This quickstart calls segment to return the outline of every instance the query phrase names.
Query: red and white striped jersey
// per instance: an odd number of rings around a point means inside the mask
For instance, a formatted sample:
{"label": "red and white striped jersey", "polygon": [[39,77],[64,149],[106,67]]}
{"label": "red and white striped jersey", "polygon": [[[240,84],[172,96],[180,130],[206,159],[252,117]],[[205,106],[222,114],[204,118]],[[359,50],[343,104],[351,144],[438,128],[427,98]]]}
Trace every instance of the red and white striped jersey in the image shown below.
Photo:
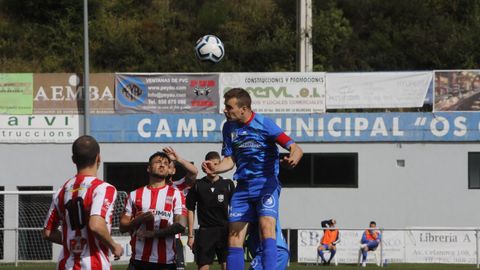
{"label": "red and white striped jersey", "polygon": [[[130,216],[135,216],[139,211],[144,212],[151,211],[154,215],[154,220],[140,225],[136,230],[157,230],[168,226],[174,224],[174,215],[180,215],[187,216],[187,211],[185,205],[185,198],[181,192],[169,185],[158,188],[153,188],[146,186],[131,192],[128,197],[125,206],[125,215]],[[130,243],[132,247],[132,259],[148,262],[163,264],[170,264],[175,263],[175,245],[174,237],[138,239],[133,232]]]}
{"label": "red and white striped jersey", "polygon": [[184,197],[185,196],[187,195],[189,190],[192,187],[186,183],[186,179],[185,177],[176,181],[172,181],[172,186],[176,188],[183,193]]}
{"label": "red and white striped jersey", "polygon": [[88,223],[90,216],[98,215],[104,218],[110,232],[111,226],[113,208],[117,193],[115,187],[93,176],[77,175],[66,182],[55,194],[46,219],[44,224],[44,228],[50,230],[55,230],[61,223],[62,231],[63,250],[60,254],[57,269],[62,270],[66,269],[85,270],[102,270],[111,269],[109,258],[110,250],[104,244],[100,242],[88,228]]}

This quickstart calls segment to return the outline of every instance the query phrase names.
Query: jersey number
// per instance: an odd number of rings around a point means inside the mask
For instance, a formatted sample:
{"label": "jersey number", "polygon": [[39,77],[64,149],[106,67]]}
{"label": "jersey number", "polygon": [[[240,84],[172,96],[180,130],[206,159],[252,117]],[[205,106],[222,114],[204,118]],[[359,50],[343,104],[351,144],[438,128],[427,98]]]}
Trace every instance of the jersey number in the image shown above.
{"label": "jersey number", "polygon": [[84,228],[86,221],[85,222],[85,217],[83,199],[82,197],[77,197],[75,198],[70,200],[66,203],[65,208],[67,209],[70,223],[71,226],[70,226],[72,230],[79,230]]}

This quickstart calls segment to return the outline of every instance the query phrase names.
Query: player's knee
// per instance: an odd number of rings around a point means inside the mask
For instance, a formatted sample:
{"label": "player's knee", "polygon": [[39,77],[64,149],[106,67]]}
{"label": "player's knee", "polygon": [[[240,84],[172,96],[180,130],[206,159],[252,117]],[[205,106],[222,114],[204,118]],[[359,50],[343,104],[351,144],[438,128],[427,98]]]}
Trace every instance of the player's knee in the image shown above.
{"label": "player's knee", "polygon": [[263,238],[264,239],[268,238],[272,238],[275,239],[276,237],[275,226],[276,228],[276,222],[275,218],[271,217],[261,217],[260,220],[260,232]]}

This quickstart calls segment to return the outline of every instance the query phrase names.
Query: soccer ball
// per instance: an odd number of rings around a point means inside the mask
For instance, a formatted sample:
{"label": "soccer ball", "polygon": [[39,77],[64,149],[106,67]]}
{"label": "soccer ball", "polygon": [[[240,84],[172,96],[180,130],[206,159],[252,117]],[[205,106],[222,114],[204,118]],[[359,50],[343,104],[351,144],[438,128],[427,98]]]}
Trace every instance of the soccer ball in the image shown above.
{"label": "soccer ball", "polygon": [[205,35],[198,40],[195,47],[195,51],[198,58],[202,61],[206,61],[214,63],[218,63],[223,57],[225,53],[223,44],[221,40],[217,37],[213,35]]}

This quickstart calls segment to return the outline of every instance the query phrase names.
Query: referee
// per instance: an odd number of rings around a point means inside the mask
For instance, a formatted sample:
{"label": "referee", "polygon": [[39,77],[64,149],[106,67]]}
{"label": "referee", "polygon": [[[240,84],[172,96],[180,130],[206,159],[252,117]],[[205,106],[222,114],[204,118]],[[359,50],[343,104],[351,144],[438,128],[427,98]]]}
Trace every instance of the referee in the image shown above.
{"label": "referee", "polygon": [[[186,199],[186,206],[188,210],[188,246],[194,251],[196,264],[200,270],[209,270],[209,265],[213,263],[215,255],[216,254],[222,270],[226,270],[226,262],[228,246],[227,244],[228,238],[228,209],[229,203],[235,188],[233,181],[229,179],[224,179],[216,174],[208,174],[196,182],[189,192]],[[205,159],[218,164],[221,160],[218,152],[213,151],[206,154]],[[199,228],[195,236],[193,226],[194,226],[195,212],[197,207],[197,212]]]}

